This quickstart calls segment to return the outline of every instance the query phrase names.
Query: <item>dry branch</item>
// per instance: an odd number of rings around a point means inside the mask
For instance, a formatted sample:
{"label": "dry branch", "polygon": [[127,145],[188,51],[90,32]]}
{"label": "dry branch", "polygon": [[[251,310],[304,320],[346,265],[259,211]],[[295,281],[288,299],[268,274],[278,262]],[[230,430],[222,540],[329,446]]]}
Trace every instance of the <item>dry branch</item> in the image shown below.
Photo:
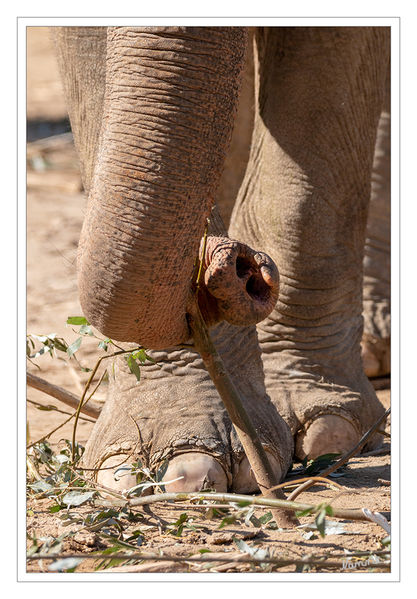
{"label": "dry branch", "polygon": [[[74,409],[78,408],[80,401],[78,397],[61,387],[50,383],[43,379],[31,373],[27,372],[27,384],[32,387],[51,396]],[[87,405],[82,405],[81,412],[97,420],[101,410],[101,406],[90,401]]]}
{"label": "dry branch", "polygon": [[254,427],[244,407],[237,390],[212,342],[207,328],[199,308],[196,298],[194,297],[190,307],[189,322],[193,337],[196,350],[200,353],[202,359],[224,404],[237,433],[250,464],[256,480],[262,493],[266,497],[273,497],[281,500],[282,504],[271,511],[278,526],[285,528],[292,527],[298,523],[293,514],[285,509],[285,496],[282,490],[276,487],[279,483],[269,463],[268,459]]}
{"label": "dry branch", "polygon": [[[299,559],[272,557],[266,557],[258,558],[254,556],[252,557],[234,552],[229,555],[212,554],[196,556],[169,556],[153,555],[141,553],[130,553],[96,554],[92,555],[80,554],[54,554],[56,555],[43,554],[27,556],[27,560],[38,560],[43,559],[55,561],[59,559],[77,558],[84,559],[104,559],[113,560],[120,559],[125,561],[134,560],[163,562],[192,563],[196,564],[217,562],[221,563],[236,564],[269,564],[283,567],[292,565],[297,566],[309,566],[324,569],[345,568],[351,556],[347,554],[346,559],[340,560],[336,560],[328,559],[327,556],[313,557],[307,556],[304,558]],[[386,569],[390,569],[390,562],[375,562],[366,566],[367,567]],[[109,573],[114,569],[108,569]]]}
{"label": "dry branch", "polygon": [[[254,496],[230,493],[206,492],[173,492],[171,493],[164,493],[130,499],[125,502],[109,502],[118,505],[125,505],[131,507],[137,507],[150,504],[167,501],[177,502],[195,500],[212,500],[237,503],[242,503],[246,505],[259,505],[271,507],[271,511],[274,509],[296,512],[304,512],[308,510],[314,513],[322,506],[295,502],[284,499],[279,499],[270,497]],[[365,521],[370,522],[371,520],[363,513],[362,509],[349,509],[334,507],[332,506],[333,513],[332,517],[349,520]]]}

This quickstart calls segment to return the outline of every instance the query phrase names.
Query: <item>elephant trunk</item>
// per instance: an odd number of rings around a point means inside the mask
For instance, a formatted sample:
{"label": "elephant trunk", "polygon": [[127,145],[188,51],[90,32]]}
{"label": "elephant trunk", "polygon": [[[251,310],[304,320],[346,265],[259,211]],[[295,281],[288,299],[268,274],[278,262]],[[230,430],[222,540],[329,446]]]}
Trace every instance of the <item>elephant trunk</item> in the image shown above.
{"label": "elephant trunk", "polygon": [[[277,267],[271,258],[265,253],[256,251],[245,244],[225,237],[212,236],[207,239],[204,260],[204,280],[199,297],[200,308],[206,322],[209,326],[223,320],[238,326],[255,324],[265,319],[273,310],[278,299],[279,285],[279,275]],[[203,241],[200,253],[202,258]]]}
{"label": "elephant trunk", "polygon": [[134,342],[155,349],[171,346],[189,338],[186,309],[195,260],[221,173],[232,130],[246,41],[246,31],[241,28],[189,28],[185,27],[131,28],[118,27],[108,29],[106,79],[101,137],[78,254],[78,280],[81,306],[87,319],[104,334],[116,340]]}

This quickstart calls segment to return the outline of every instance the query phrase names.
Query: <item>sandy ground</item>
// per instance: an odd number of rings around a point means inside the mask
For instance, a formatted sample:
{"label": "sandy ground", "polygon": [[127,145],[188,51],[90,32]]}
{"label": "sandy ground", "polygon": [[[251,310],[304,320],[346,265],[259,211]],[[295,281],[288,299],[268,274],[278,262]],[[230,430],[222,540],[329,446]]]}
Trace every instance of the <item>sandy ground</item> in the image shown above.
{"label": "sandy ground", "polygon": [[[75,263],[76,249],[85,207],[85,201],[71,137],[67,135],[52,143],[33,142],[28,149],[27,228],[27,331],[37,335],[55,333],[70,343],[78,337],[66,323],[67,317],[82,314],[77,298]],[[166,555],[188,557],[207,549],[215,553],[224,552],[231,558],[240,555],[233,538],[245,539],[248,544],[258,544],[276,556],[292,558],[328,552],[340,556],[346,550],[379,550],[386,531],[374,523],[346,522],[344,534],[304,539],[299,530],[282,533],[263,526],[247,526],[240,522],[218,529],[221,520],[204,517],[204,509],[164,505],[150,508],[139,510],[144,536],[142,549],[151,552],[162,549]],[[389,445],[388,438],[381,454],[353,459],[345,475],[336,480],[346,488],[344,494],[320,485],[300,495],[299,501],[315,504],[331,500],[337,507],[365,507],[387,514],[390,510],[390,486]],[[61,120],[66,117],[65,106],[49,39],[45,28],[30,28],[28,36],[28,115],[31,120]],[[80,396],[87,377],[74,363],[46,356],[35,359],[41,370],[29,364],[28,370]],[[40,438],[66,419],[66,415],[50,411],[41,411],[33,402],[44,405],[53,405],[70,412],[65,406],[32,388],[28,388],[27,423],[30,444]],[[32,499],[28,503],[28,533],[37,537],[56,536],[62,533],[63,523],[58,514],[52,514],[47,510],[53,502],[49,499]],[[101,548],[99,536],[77,524],[72,528],[80,532],[65,541],[62,551],[69,553],[88,553]],[[207,571],[202,564],[184,562],[148,562],[138,565],[123,566],[120,571],[175,571],[180,572]],[[92,367],[97,359],[97,340],[86,339],[77,355],[81,364]],[[176,521],[186,511],[196,530],[185,528],[180,538],[170,534],[168,524]],[[72,435],[71,421],[49,438],[54,448]],[[84,446],[92,429],[92,423],[82,419],[77,428],[77,440]],[[212,567],[210,571],[250,571],[250,565],[230,563]],[[47,571],[48,561],[29,563],[28,571]],[[79,571],[91,571],[94,561],[87,560],[79,566]],[[377,392],[384,404],[389,405],[389,390]],[[105,388],[99,390],[97,399],[105,401]],[[80,514],[91,511],[92,507],[79,507]],[[284,567],[279,571],[296,571],[293,565]],[[259,518],[264,512],[260,508],[255,513]]]}

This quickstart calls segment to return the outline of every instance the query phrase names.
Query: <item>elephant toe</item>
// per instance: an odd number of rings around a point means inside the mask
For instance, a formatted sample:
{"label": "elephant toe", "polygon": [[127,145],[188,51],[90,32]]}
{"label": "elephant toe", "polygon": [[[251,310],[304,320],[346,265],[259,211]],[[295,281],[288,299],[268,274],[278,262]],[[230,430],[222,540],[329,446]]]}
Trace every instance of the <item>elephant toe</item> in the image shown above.
{"label": "elephant toe", "polygon": [[227,492],[228,482],[226,473],[220,463],[213,457],[204,453],[190,452],[175,456],[170,461],[163,479],[167,492],[196,492],[207,489],[214,489],[219,492]]}
{"label": "elephant toe", "polygon": [[[248,459],[245,455],[240,462],[233,480],[233,491],[237,493],[253,493],[260,492]],[[279,461],[267,451],[267,456],[277,481],[281,480],[283,476],[282,468]]]}
{"label": "elephant toe", "polygon": [[347,419],[340,416],[330,414],[326,414],[319,417],[310,424],[304,431],[299,433],[296,438],[295,448],[297,458],[301,460],[307,458],[314,459],[321,455],[329,453],[344,453],[354,447],[359,440],[360,436],[356,428]]}
{"label": "elephant toe", "polygon": [[385,376],[390,374],[390,338],[379,338],[364,334],[361,344],[361,351],[363,368],[368,378],[372,378],[380,376]]}
{"label": "elephant toe", "polygon": [[97,483],[102,486],[105,487],[102,492],[105,496],[105,488],[111,489],[120,493],[129,489],[136,485],[136,476],[129,472],[117,471],[122,466],[131,466],[128,463],[123,461],[124,455],[114,455],[103,461],[97,474]]}

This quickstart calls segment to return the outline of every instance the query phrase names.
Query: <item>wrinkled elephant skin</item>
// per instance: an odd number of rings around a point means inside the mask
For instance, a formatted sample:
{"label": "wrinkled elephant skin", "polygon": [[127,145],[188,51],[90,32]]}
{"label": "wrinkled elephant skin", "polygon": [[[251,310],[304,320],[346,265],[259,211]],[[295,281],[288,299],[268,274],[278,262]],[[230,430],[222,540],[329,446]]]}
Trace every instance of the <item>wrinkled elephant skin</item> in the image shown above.
{"label": "wrinkled elephant skin", "polygon": [[[363,258],[374,155],[389,63],[389,27],[331,27],[257,28],[253,43],[254,98],[237,105],[248,42],[248,31],[239,27],[68,28],[53,29],[77,149],[80,155],[84,185],[90,196],[78,254],[80,299],[86,316],[101,332],[121,342],[144,345],[155,362],[142,365],[139,383],[121,356],[109,370],[109,396],[86,448],[83,461],[88,468],[106,467],[96,475],[103,483],[120,488],[133,485],[134,479],[114,480],[112,471],[119,463],[140,460],[152,468],[169,459],[166,477],[172,490],[208,488],[252,492],[257,488],[240,443],[199,355],[193,350],[186,316],[199,248],[202,262],[200,306],[217,348],[251,418],[278,478],[284,477],[295,455],[298,459],[348,450],[384,411],[364,372],[361,359]],[[245,118],[242,105],[253,111],[250,148],[234,141]],[[228,233],[213,203],[218,196],[220,212],[231,213],[222,200],[235,201]],[[231,145],[243,153],[235,163],[227,154],[235,120],[238,124]],[[202,242],[208,216],[210,220],[206,242]],[[372,197],[380,192],[372,178]],[[374,436],[369,446],[376,446],[381,439]]]}

